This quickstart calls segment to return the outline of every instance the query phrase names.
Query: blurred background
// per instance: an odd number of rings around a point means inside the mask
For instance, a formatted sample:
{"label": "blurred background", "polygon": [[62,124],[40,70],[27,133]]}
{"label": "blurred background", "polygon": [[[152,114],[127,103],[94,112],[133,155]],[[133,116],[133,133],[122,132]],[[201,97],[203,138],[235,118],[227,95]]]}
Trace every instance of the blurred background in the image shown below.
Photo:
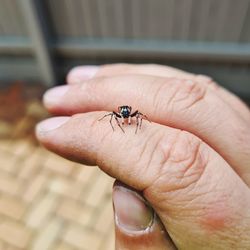
{"label": "blurred background", "polygon": [[48,116],[41,103],[41,96],[48,87],[65,83],[65,77],[70,68],[77,65],[87,65],[122,62],[135,63],[157,63],[169,65],[196,73],[209,75],[222,85],[234,92],[249,103],[250,99],[250,0],[91,0],[0,0],[0,250],[25,249],[75,250],[79,249],[96,250],[114,250],[113,218],[111,196],[112,179],[102,173],[96,168],[90,168],[64,160],[40,147],[34,137],[34,127],[37,122]]}

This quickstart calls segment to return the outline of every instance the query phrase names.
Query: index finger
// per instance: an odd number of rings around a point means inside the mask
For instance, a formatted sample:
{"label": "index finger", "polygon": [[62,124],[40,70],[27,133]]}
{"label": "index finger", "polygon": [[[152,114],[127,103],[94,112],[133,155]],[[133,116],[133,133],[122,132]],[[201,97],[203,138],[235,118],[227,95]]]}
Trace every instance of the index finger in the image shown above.
{"label": "index finger", "polygon": [[[139,134],[134,134],[135,126],[126,126],[126,134],[117,129],[114,133],[107,121],[98,122],[98,118],[102,116],[102,112],[95,112],[84,114],[79,114],[72,117],[52,118],[39,125],[37,132],[38,137],[43,144],[51,150],[58,153],[67,158],[98,165],[103,171],[132,187],[143,192],[144,196],[153,207],[161,219],[178,249],[182,249],[188,245],[192,249],[201,249],[206,242],[210,249],[218,249],[222,245],[227,249],[231,247],[232,240],[228,241],[228,237],[235,237],[237,243],[239,238],[247,229],[249,214],[249,189],[229,166],[220,155],[195,136],[187,132],[154,123],[145,123]],[[242,240],[241,246],[246,247],[249,242]],[[222,238],[221,234],[228,236]],[[218,237],[219,241],[213,239]]]}

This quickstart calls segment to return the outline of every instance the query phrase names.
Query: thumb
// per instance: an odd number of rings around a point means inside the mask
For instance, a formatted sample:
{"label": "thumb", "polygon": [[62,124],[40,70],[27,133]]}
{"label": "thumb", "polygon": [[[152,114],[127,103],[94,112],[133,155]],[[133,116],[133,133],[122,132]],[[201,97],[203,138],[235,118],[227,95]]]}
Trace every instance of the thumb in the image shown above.
{"label": "thumb", "polygon": [[145,250],[143,249],[152,250],[169,250],[176,249],[173,243],[159,219],[153,210],[149,205],[145,199],[137,192],[129,187],[117,181],[114,183],[113,194],[113,199],[115,218],[116,249],[117,250],[123,250],[127,249],[132,250],[136,249]]}

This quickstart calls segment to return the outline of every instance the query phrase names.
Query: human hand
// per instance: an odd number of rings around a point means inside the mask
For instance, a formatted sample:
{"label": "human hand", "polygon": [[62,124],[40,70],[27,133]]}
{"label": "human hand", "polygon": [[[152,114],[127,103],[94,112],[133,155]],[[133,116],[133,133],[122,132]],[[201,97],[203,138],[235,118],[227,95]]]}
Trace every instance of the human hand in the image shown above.
{"label": "human hand", "polygon": [[[69,85],[54,88],[45,94],[44,103],[49,111],[64,116],[48,119],[37,126],[37,137],[47,148],[69,159],[89,165],[97,165],[105,172],[122,182],[114,185],[113,199],[114,201],[116,229],[116,249],[156,249],[250,249],[250,111],[238,98],[214,83],[210,78],[191,74],[168,67],[153,65],[122,65],[107,65],[99,68],[77,68],[70,72],[68,79]],[[113,132],[108,121],[97,121],[106,113],[99,110],[114,110],[121,105],[129,105],[147,115],[152,123],[143,122],[142,129],[135,135],[135,126],[125,126],[125,134],[118,128]]]}

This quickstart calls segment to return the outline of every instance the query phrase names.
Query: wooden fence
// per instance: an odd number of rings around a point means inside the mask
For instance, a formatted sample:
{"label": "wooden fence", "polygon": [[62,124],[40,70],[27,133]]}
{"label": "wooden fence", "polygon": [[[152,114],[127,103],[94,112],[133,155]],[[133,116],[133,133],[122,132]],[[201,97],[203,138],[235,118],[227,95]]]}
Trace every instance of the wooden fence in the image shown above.
{"label": "wooden fence", "polygon": [[0,79],[24,79],[32,81],[42,81],[48,85],[53,85],[57,80],[62,78],[70,67],[77,64],[96,64],[121,61],[139,63],[157,63],[168,64],[192,71],[211,75],[223,84],[245,97],[250,97],[250,0],[112,0],[0,0]]}

